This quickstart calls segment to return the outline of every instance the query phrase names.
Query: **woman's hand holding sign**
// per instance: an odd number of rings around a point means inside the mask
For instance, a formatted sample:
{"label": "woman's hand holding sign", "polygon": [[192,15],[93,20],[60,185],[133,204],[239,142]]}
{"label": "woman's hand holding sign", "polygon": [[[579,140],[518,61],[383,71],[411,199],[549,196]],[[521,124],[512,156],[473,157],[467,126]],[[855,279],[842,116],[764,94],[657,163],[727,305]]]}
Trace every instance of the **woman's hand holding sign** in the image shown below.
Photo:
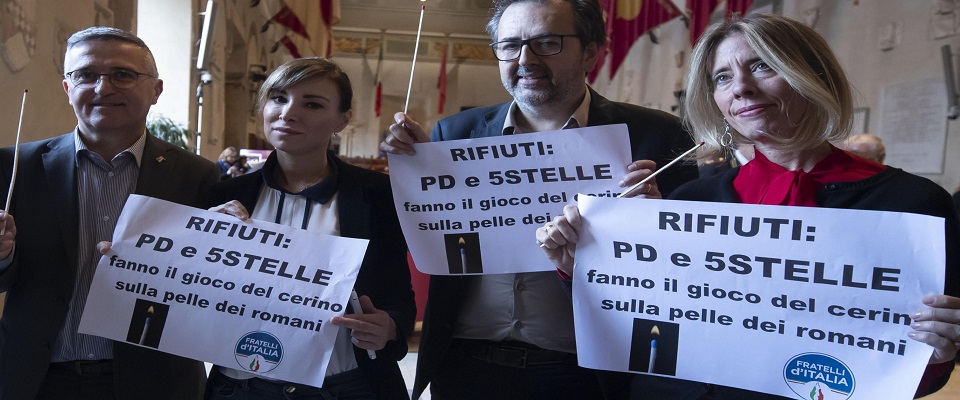
{"label": "woman's hand holding sign", "polygon": [[930,360],[930,364],[936,364],[951,362],[955,359],[960,348],[960,298],[943,295],[925,296],[922,300],[929,308],[918,311],[912,316],[913,322],[911,326],[915,331],[907,335],[913,339],[931,346],[935,349]]}
{"label": "woman's hand holding sign", "polygon": [[227,214],[236,217],[241,220],[246,220],[250,217],[249,213],[243,205],[239,201],[235,200],[230,201],[222,204],[208,209],[210,211]]}
{"label": "woman's hand holding sign", "polygon": [[382,350],[388,342],[397,338],[397,328],[395,323],[388,313],[376,308],[368,296],[364,295],[359,298],[363,313],[347,314],[341,317],[334,317],[331,321],[334,325],[352,330],[352,341],[355,346],[369,350]]}

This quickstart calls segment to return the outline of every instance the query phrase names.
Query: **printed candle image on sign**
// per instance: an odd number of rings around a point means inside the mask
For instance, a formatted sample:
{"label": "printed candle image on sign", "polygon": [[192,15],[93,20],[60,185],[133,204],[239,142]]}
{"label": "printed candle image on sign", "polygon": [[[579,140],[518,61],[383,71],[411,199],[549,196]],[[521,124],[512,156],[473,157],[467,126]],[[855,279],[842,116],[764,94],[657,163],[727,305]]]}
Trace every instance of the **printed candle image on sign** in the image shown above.
{"label": "printed candle image on sign", "polygon": [[443,238],[447,256],[447,260],[450,274],[471,274],[483,272],[480,248],[480,238],[478,233],[454,233],[452,234],[445,234]]}
{"label": "printed candle image on sign", "polygon": [[101,258],[94,275],[79,327],[79,333],[99,336],[256,374],[266,379],[282,380],[318,387],[322,386],[340,328],[327,322],[344,313],[369,241],[323,234],[253,219],[242,221],[230,215],[190,207],[139,195],[131,195],[123,208],[108,253]]}
{"label": "printed candle image on sign", "polygon": [[136,299],[126,340],[128,342],[150,347],[155,348],[159,347],[160,342],[167,317],[169,306],[165,304],[149,301],[144,299]]}
{"label": "printed candle image on sign", "polygon": [[243,336],[237,341],[236,348],[236,361],[240,368],[247,371],[259,373],[269,372],[278,366],[281,362],[283,358],[283,347],[279,339],[275,336],[267,332],[258,331],[256,332],[251,332]]}
{"label": "printed candle image on sign", "polygon": [[636,318],[633,323],[629,370],[634,371],[673,376],[676,372],[677,354],[679,339],[679,324]]}
{"label": "printed candle image on sign", "polygon": [[398,217],[415,264],[421,272],[437,275],[467,275],[551,271],[555,269],[534,241],[534,230],[561,213],[564,205],[574,203],[577,193],[591,193],[598,196],[615,197],[624,189],[617,185],[627,172],[626,167],[631,161],[627,126],[621,124],[515,135],[414,144],[415,156],[389,154],[390,176]]}
{"label": "printed candle image on sign", "polygon": [[808,353],[798,355],[787,362],[783,370],[784,378],[791,389],[803,398],[813,400],[846,400],[853,395],[856,385],[853,373],[843,362],[829,355],[816,353]]}

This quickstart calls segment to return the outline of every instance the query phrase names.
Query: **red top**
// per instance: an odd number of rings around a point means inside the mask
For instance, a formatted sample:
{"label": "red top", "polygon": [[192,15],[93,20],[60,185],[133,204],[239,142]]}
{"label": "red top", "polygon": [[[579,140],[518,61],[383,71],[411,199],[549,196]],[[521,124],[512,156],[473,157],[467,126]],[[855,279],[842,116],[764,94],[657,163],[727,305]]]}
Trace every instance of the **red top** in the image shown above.
{"label": "red top", "polygon": [[743,165],[734,181],[734,188],[744,204],[784,205],[816,207],[815,194],[824,184],[834,182],[850,182],[865,179],[875,175],[886,168],[881,164],[850,154],[831,146],[832,150],[828,156],[819,162],[808,172],[802,170],[788,171],[783,167],[768,160],[762,153],[758,152],[753,160]]}

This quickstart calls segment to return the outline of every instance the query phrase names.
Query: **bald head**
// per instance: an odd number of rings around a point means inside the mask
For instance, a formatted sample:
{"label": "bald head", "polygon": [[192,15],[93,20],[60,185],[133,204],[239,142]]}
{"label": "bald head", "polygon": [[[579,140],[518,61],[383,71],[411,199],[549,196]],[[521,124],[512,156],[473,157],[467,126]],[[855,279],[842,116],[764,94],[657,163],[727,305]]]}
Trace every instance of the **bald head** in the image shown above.
{"label": "bald head", "polygon": [[851,135],[848,139],[840,143],[839,147],[847,151],[876,162],[882,164],[885,158],[885,147],[882,140],[875,135],[867,133]]}

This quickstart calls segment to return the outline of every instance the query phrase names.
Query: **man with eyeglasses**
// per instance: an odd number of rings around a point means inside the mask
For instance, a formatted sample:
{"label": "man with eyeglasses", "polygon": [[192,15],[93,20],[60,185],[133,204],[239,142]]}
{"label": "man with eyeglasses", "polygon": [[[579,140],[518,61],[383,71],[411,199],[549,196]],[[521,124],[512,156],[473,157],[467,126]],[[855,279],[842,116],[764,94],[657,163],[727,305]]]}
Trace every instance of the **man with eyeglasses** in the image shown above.
{"label": "man with eyeglasses", "polygon": [[[207,190],[220,179],[218,169],[214,164],[146,133],[146,115],[164,89],[152,54],[143,41],[127,31],[104,27],[92,27],[73,34],[67,41],[63,87],[79,121],[73,133],[21,145],[17,179],[4,236],[0,236],[0,290],[7,293],[0,329],[0,399],[201,399],[206,374],[202,363],[130,344],[78,333],[78,326],[99,256],[96,243],[110,239],[120,212],[129,194],[136,193],[198,207],[206,201]],[[11,179],[14,148],[0,149],[0,185],[6,189]]]}
{"label": "man with eyeglasses", "polygon": [[[552,272],[472,276],[432,276],[418,359],[414,398],[423,392],[429,382],[433,399],[572,399],[625,398],[630,376],[584,369],[577,366],[569,279],[562,281]],[[379,148],[388,153],[413,155],[412,143],[517,134],[620,123],[629,125],[632,159],[621,187],[633,185],[693,145],[674,115],[607,100],[586,85],[585,76],[595,67],[606,39],[602,14],[597,0],[501,0],[494,3],[494,13],[486,28],[494,43],[490,45],[498,61],[503,85],[513,98],[512,102],[468,110],[438,121],[429,138],[419,124],[402,113],[397,113],[389,134]],[[634,195],[653,197],[665,195],[681,184],[698,176],[694,165],[677,165],[657,176],[657,183],[643,185]]]}

